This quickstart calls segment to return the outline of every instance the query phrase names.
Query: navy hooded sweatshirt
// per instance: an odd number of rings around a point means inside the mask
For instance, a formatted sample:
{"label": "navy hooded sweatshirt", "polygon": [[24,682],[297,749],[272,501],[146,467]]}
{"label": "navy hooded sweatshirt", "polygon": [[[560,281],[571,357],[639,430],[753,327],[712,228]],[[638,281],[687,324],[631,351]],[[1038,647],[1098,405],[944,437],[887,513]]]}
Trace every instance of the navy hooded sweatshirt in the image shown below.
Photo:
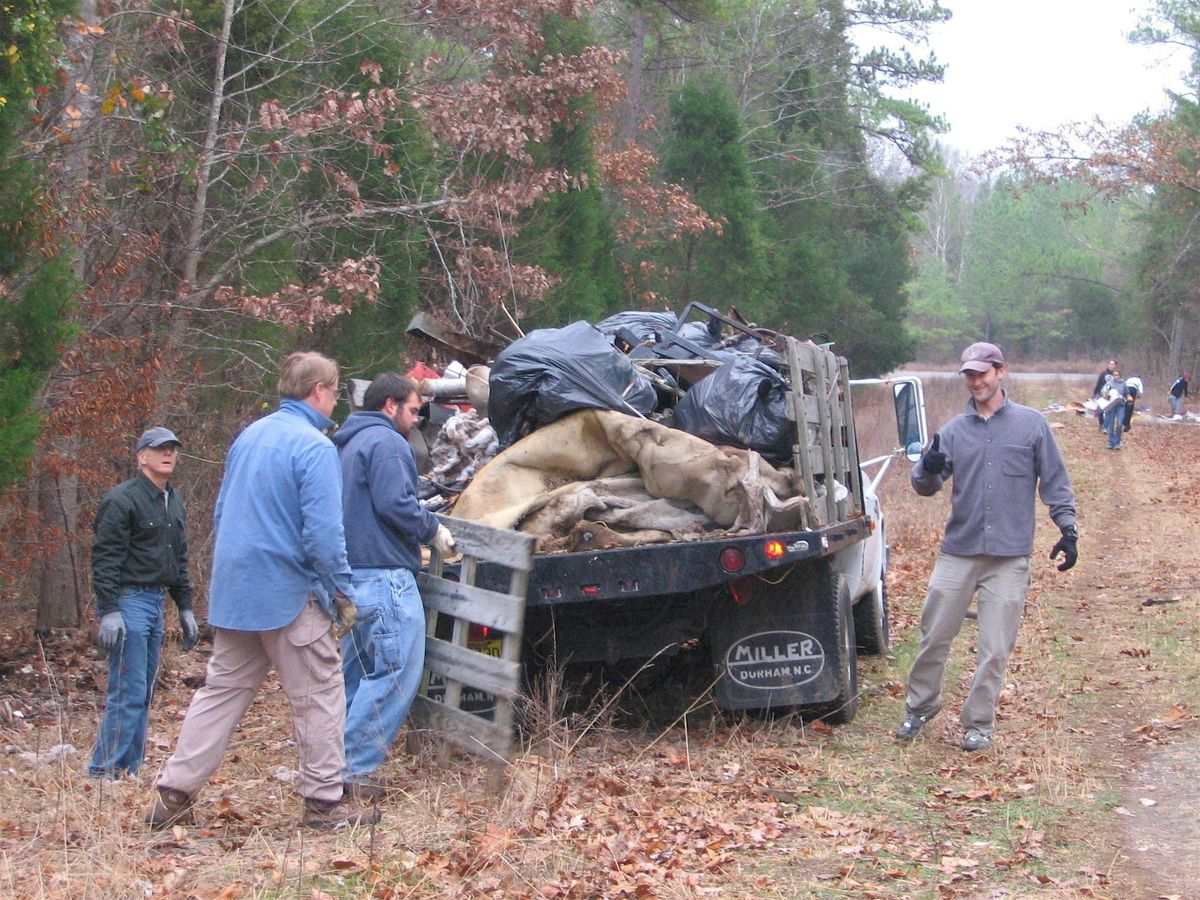
{"label": "navy hooded sweatshirt", "polygon": [[421,505],[415,494],[417,475],[414,453],[385,412],[353,412],[331,438],[338,449],[343,479],[343,517],[348,559],[352,568],[405,568],[417,573],[421,567],[420,544],[429,542],[437,531],[437,518]]}

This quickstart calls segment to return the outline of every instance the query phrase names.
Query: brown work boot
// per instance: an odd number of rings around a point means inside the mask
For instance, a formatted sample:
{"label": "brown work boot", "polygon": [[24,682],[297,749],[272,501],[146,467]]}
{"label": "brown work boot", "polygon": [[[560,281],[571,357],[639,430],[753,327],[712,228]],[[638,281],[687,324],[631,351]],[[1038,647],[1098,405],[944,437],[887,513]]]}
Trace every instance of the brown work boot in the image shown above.
{"label": "brown work boot", "polygon": [[159,829],[170,827],[177,824],[186,825],[194,825],[193,800],[185,792],[165,787],[158,787],[154,803],[144,819],[151,828]]}
{"label": "brown work boot", "polygon": [[344,793],[343,798],[358,804],[367,805],[375,804],[385,799],[388,789],[383,785],[368,781],[366,782],[344,782],[343,787]]}
{"label": "brown work boot", "polygon": [[337,801],[324,801],[313,799],[305,799],[302,824],[308,827],[328,829],[346,828],[377,824],[381,819],[377,806],[361,804],[344,797]]}

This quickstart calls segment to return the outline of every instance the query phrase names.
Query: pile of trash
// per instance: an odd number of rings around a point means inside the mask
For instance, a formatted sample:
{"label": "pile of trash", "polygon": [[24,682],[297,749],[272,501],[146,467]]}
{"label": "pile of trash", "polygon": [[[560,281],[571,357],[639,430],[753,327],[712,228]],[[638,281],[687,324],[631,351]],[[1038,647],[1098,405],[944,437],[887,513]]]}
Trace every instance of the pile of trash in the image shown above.
{"label": "pile of trash", "polygon": [[[716,531],[763,531],[797,524],[802,514],[815,516],[813,498],[802,497],[791,464],[795,426],[788,417],[788,372],[775,335],[695,304],[703,319],[694,322],[670,313],[626,311],[593,325],[585,321],[529,332],[498,353],[489,367],[452,364],[440,373],[420,366],[409,373],[428,402],[428,415],[418,431],[428,447],[417,452],[422,481],[418,493],[429,508],[489,524],[537,533],[542,551],[588,549],[704,537]],[[588,410],[601,417],[574,420]]]}
{"label": "pile of trash", "polygon": [[681,321],[670,313],[627,311],[613,315],[594,326],[580,320],[563,328],[539,329],[517,340],[497,356],[490,371],[492,421],[502,449],[573,411],[584,409],[608,409],[658,421],[719,445],[754,450],[772,461],[791,461],[791,428],[786,409],[786,365],[772,343],[773,333],[747,326],[723,337],[723,326],[732,320],[701,306],[708,318],[702,322]]}

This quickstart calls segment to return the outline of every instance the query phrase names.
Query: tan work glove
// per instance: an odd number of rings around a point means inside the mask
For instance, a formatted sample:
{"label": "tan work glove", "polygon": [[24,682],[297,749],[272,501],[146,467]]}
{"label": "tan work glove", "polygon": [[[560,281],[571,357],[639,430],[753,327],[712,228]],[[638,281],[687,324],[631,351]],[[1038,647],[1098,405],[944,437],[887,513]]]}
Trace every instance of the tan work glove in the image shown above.
{"label": "tan work glove", "polygon": [[445,525],[439,524],[436,532],[430,543],[433,548],[437,550],[443,559],[447,558],[455,552],[456,546],[455,540],[449,529]]}
{"label": "tan work glove", "polygon": [[353,627],[357,618],[357,609],[355,605],[350,599],[340,592],[335,592],[334,603],[339,619],[335,626],[335,633],[339,639],[349,632]]}

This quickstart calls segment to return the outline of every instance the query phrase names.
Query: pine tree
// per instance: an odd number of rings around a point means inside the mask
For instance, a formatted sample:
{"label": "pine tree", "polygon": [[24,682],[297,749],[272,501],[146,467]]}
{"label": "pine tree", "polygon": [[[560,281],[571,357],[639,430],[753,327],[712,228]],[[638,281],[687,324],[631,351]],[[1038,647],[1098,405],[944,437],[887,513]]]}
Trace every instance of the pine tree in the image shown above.
{"label": "pine tree", "polygon": [[10,0],[0,18],[0,131],[0,244],[0,492],[25,474],[26,466],[37,447],[40,419],[37,396],[48,372],[57,364],[59,343],[68,335],[78,287],[72,273],[69,255],[58,245],[53,220],[41,207],[41,167],[21,155],[20,139],[29,126],[28,101],[38,87],[52,83],[55,59],[61,51],[56,32],[62,16],[74,5],[60,0]]}
{"label": "pine tree", "polygon": [[686,84],[671,100],[669,132],[661,151],[663,178],[684,187],[700,207],[720,224],[720,232],[677,236],[662,252],[660,264],[665,281],[664,294],[678,307],[695,300],[720,309],[732,304],[749,317],[757,317],[763,310],[763,290],[767,277],[766,259],[739,114],[731,92],[717,81]]}

